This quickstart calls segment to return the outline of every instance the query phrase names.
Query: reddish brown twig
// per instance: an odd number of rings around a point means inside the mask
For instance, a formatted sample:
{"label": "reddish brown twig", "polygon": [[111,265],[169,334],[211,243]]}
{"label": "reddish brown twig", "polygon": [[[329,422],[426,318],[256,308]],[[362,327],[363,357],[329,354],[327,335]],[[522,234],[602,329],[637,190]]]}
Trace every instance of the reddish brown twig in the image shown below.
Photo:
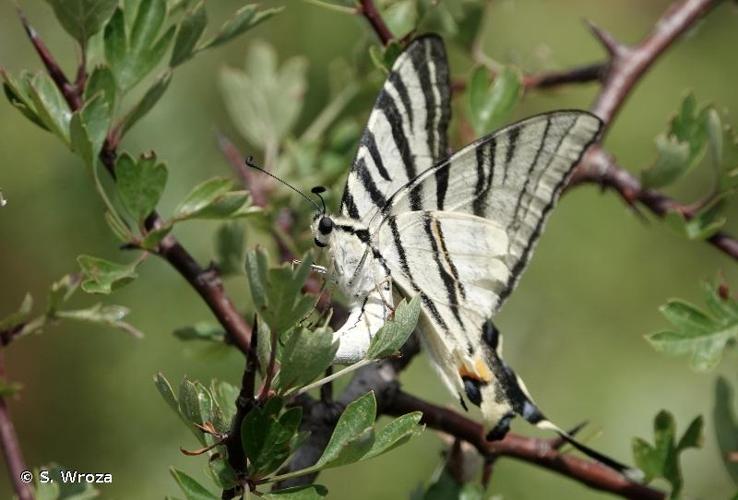
{"label": "reddish brown twig", "polygon": [[485,456],[508,457],[518,459],[562,474],[595,489],[612,493],[630,499],[662,499],[666,496],[662,492],[631,481],[607,466],[571,455],[561,453],[552,446],[550,441],[530,438],[509,434],[502,441],[487,441],[482,425],[454,411],[427,402],[398,390],[384,406],[384,413],[396,416],[419,410],[424,413],[421,422],[431,428],[439,430],[466,441],[475,446],[480,453]]}
{"label": "reddish brown twig", "polygon": [[579,66],[565,70],[558,70],[526,75],[523,78],[523,84],[526,89],[534,88],[543,89],[547,89],[567,84],[577,84],[601,81],[607,71],[607,63],[600,62]]}
{"label": "reddish brown twig", "polygon": [[[45,44],[36,31],[30,24],[22,11],[18,8],[18,14],[24,29],[49,75],[66,100],[72,110],[82,107],[80,87],[74,84],[70,83],[63,71],[50,52]],[[78,79],[84,84],[81,78]]]}
{"label": "reddish brown twig", "polygon": [[373,0],[360,0],[360,3],[357,9],[358,12],[365,17],[375,32],[382,43],[385,47],[394,37],[381,16]]}
{"label": "reddish brown twig", "polygon": [[[13,485],[15,493],[20,500],[33,500],[33,493],[30,486],[22,480],[22,474],[27,470],[18,438],[7,404],[4,397],[0,396],[0,442],[10,478]],[[4,352],[0,349],[0,380],[5,380]]]}

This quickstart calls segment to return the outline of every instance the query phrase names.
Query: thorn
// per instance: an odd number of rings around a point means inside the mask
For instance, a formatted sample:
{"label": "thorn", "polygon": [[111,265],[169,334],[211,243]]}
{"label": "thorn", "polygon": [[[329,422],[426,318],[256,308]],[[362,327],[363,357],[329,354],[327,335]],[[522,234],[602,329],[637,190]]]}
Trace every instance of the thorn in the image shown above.
{"label": "thorn", "polygon": [[593,34],[606,50],[611,59],[618,57],[625,51],[626,47],[621,44],[608,32],[593,23],[592,21],[585,19],[585,23]]}

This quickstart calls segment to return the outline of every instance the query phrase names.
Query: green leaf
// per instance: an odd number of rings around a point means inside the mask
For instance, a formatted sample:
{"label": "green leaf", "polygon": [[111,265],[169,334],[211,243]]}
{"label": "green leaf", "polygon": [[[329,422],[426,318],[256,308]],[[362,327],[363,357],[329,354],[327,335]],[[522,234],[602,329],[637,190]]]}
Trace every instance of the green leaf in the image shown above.
{"label": "green leaf", "polygon": [[106,57],[115,76],[118,87],[124,91],[128,90],[149,73],[162,59],[175,35],[176,27],[172,25],[159,37],[160,32],[166,18],[166,3],[162,0],[140,0],[129,33],[126,29],[127,22],[125,10],[118,8],[106,27],[104,38]]}
{"label": "green leaf", "polygon": [[261,250],[247,252],[245,263],[246,272],[255,306],[257,311],[269,326],[271,331],[279,335],[285,332],[299,321],[308,315],[314,306],[315,299],[301,293],[301,289],[308,275],[312,261],[310,258],[305,258],[298,268],[294,271],[287,266],[283,266],[279,268],[269,269],[266,254]]}
{"label": "green leaf", "polygon": [[415,29],[418,19],[418,10],[416,0],[400,0],[392,4],[385,12],[383,17],[391,33],[395,34],[399,38]]}
{"label": "green leaf", "polygon": [[727,221],[726,210],[729,199],[728,193],[723,193],[708,204],[700,209],[695,216],[684,224],[686,234],[689,239],[696,240],[704,240],[709,238],[719,231],[723,227]]}
{"label": "green leaf", "polygon": [[137,277],[136,268],[136,263],[127,265],[114,263],[106,260],[86,255],[81,255],[77,259],[79,265],[85,278],[81,285],[83,290],[88,293],[93,293],[108,294],[132,281]]}
{"label": "green leaf", "polygon": [[211,387],[210,391],[215,405],[220,409],[226,421],[230,422],[235,415],[235,404],[239,394],[239,389],[236,387],[224,381],[219,381],[213,380],[211,383]]}
{"label": "green leaf", "polygon": [[380,359],[391,355],[397,352],[405,343],[414,330],[417,324],[420,312],[420,303],[419,296],[415,296],[408,304],[403,299],[396,309],[392,320],[386,322],[375,335],[370,344],[366,357],[372,359]]}
{"label": "green leaf", "polygon": [[401,445],[422,432],[422,427],[418,425],[422,417],[422,412],[413,412],[401,416],[393,420],[377,433],[371,449],[361,459],[366,460],[388,452]]}
{"label": "green leaf", "polygon": [[264,408],[254,408],[244,419],[241,429],[242,446],[249,460],[249,473],[251,477],[263,477],[275,471],[289,456],[291,452],[291,442],[298,430],[301,419],[302,411],[299,407],[291,408],[278,417],[277,413],[268,406]]}
{"label": "green leaf", "polygon": [[180,340],[185,341],[198,340],[222,343],[225,339],[225,333],[221,325],[205,322],[200,322],[190,326],[176,329],[172,334]]}
{"label": "green leaf", "polygon": [[245,72],[227,67],[221,73],[221,89],[229,115],[241,135],[252,144],[262,149],[274,148],[287,136],[294,126],[302,108],[306,86],[306,61],[301,58],[293,58],[286,61],[281,68],[277,68],[277,57],[273,48],[263,43],[255,43],[249,49]]}
{"label": "green leaf", "polygon": [[319,328],[312,331],[302,328],[292,330],[282,337],[286,337],[279,359],[281,368],[279,374],[278,387],[283,392],[293,387],[300,387],[306,385],[322,374],[332,363],[338,347],[338,342],[334,342],[331,330],[326,328]]}
{"label": "green leaf", "polygon": [[113,13],[117,4],[117,0],[46,0],[52,7],[57,18],[64,29],[81,44],[85,45],[87,40],[101,29],[103,25],[110,17]]}
{"label": "green leaf", "polygon": [[154,382],[157,389],[168,406],[179,415],[179,403],[170,383],[163,374],[160,372],[154,376]]}
{"label": "green leaf", "polygon": [[81,110],[74,113],[69,124],[71,147],[85,162],[90,167],[94,166],[106,137],[111,118],[110,110],[103,94],[99,92],[87,102]]}
{"label": "green leaf", "polygon": [[209,445],[214,443],[214,437],[208,434],[203,433],[195,424],[201,425],[212,420],[213,410],[213,404],[212,397],[207,389],[201,384],[184,378],[180,385],[178,394],[179,408],[179,412],[190,429],[198,440],[204,445]]}
{"label": "green leaf", "polygon": [[644,472],[646,483],[657,477],[665,478],[672,486],[671,498],[679,497],[683,483],[679,459],[682,452],[689,448],[702,446],[702,430],[703,424],[701,415],[692,421],[684,435],[680,438],[679,443],[675,445],[676,427],[673,416],[663,409],[654,419],[654,444],[652,445],[639,438],[635,438],[632,445],[635,464]]}
{"label": "green leaf", "polygon": [[245,244],[245,231],[242,224],[235,222],[230,222],[220,226],[216,234],[216,244],[217,266],[222,275],[228,275],[237,274],[241,272],[244,260]]}
{"label": "green leaf", "polygon": [[69,129],[71,117],[71,113],[67,104],[62,95],[57,88],[48,75],[40,72],[33,77],[29,84],[28,91],[30,97],[37,115],[46,128],[59,137],[65,144],[70,145]]}
{"label": "green leaf", "polygon": [[142,333],[131,325],[123,320],[130,311],[126,308],[121,306],[97,304],[87,309],[57,311],[56,317],[64,319],[70,319],[108,326],[121,330],[135,337],[143,337]]}
{"label": "green leaf", "polygon": [[218,196],[212,203],[198,211],[193,213],[185,218],[190,219],[208,219],[221,220],[241,218],[255,215],[261,212],[261,208],[252,206],[250,202],[250,194],[246,191],[230,191]]}
{"label": "green leaf", "polygon": [[176,208],[174,214],[174,219],[179,220],[184,220],[193,217],[210,206],[229,191],[233,185],[232,181],[226,178],[216,177],[203,182],[197,185]]}
{"label": "green leaf", "polygon": [[258,6],[254,4],[248,4],[237,11],[232,18],[227,21],[213,38],[205,42],[198,50],[201,50],[218,46],[227,42],[282,11],[285,7],[281,7],[258,10]]}
{"label": "green leaf", "polygon": [[265,500],[317,500],[327,497],[328,491],[324,486],[311,484],[311,485],[293,487],[265,494],[261,498]]}
{"label": "green leaf", "polygon": [[6,398],[15,396],[22,388],[22,384],[15,382],[11,382],[6,380],[2,377],[0,377],[0,398]]}
{"label": "green leaf", "polygon": [[52,284],[49,290],[48,297],[46,314],[53,317],[60,306],[70,298],[77,289],[80,284],[81,280],[79,275],[65,275],[62,279]]}
{"label": "green leaf", "polygon": [[169,470],[183,492],[187,500],[216,500],[220,497],[212,493],[194,479],[185,473],[173,467]]}
{"label": "green leaf", "polygon": [[0,322],[0,331],[8,331],[20,325],[26,321],[30,315],[33,304],[33,300],[31,294],[27,293],[17,311],[3,318]]}
{"label": "green leaf", "polygon": [[142,224],[144,219],[154,210],[160,199],[167,181],[168,173],[166,166],[158,162],[154,152],[141,155],[137,162],[127,153],[121,154],[116,163],[115,170],[117,177],[116,185],[121,202],[138,223]]}
{"label": "green leaf", "polygon": [[738,449],[738,418],[736,418],[735,407],[734,390],[725,378],[718,377],[715,387],[715,397],[713,411],[713,423],[724,466],[735,484],[738,485],[738,463],[730,458]]}
{"label": "green leaf", "polygon": [[30,77],[27,73],[22,75],[20,83],[15,79],[0,66],[0,75],[3,79],[3,87],[6,97],[10,103],[31,121],[45,130],[50,130],[38,114],[34,102],[30,95]]}
{"label": "green leaf", "polygon": [[490,86],[488,69],[480,67],[475,70],[470,81],[469,96],[469,115],[470,121],[477,135],[482,135],[497,128],[504,123],[518,102],[522,92],[522,86],[520,74],[511,68],[505,68],[494,80]]}
{"label": "green leaf", "polygon": [[374,392],[371,391],[349,404],[341,415],[322,455],[314,467],[321,469],[348,464],[359,460],[372,449],[374,442],[373,425],[376,418],[376,403]]}
{"label": "green leaf", "polygon": [[698,164],[704,155],[707,143],[707,133],[710,107],[699,108],[693,93],[685,97],[677,114],[671,121],[667,132],[657,137],[656,141],[658,154],[655,164],[642,172],[642,183],[649,188],[660,188],[671,184],[683,176]]}
{"label": "green leaf", "polygon": [[99,65],[94,68],[87,81],[85,88],[85,101],[88,101],[98,94],[101,94],[111,116],[112,111],[116,109],[117,90],[114,76],[110,68],[104,65]]}
{"label": "green leaf", "polygon": [[658,156],[656,162],[651,168],[642,171],[641,178],[644,187],[651,188],[659,188],[669,185],[682,176],[686,171],[688,167],[689,153],[689,144],[679,141],[675,138],[664,135],[659,135],[656,139],[656,143],[658,151]]}
{"label": "green leaf", "polygon": [[171,80],[172,75],[171,71],[164,71],[157,79],[136,104],[127,114],[122,121],[122,133],[124,134],[129,130],[152,109],[164,94],[168,87]]}
{"label": "green leaf", "polygon": [[665,305],[660,308],[661,312],[674,326],[674,330],[668,330],[646,335],[646,338],[656,350],[673,355],[691,354],[691,365],[695,370],[704,371],[714,368],[719,362],[726,345],[738,336],[738,306],[732,298],[723,299],[716,296],[714,291],[707,288],[707,301],[713,315],[709,315],[690,303],[675,299],[671,300]]}
{"label": "green leaf", "polygon": [[207,25],[207,14],[203,2],[199,0],[185,15],[178,28],[170,61],[169,66],[174,67],[179,65],[191,58],[195,52],[195,48],[203,33]]}
{"label": "green leaf", "polygon": [[173,226],[170,222],[165,222],[163,225],[153,230],[149,231],[141,242],[141,247],[147,250],[154,251],[160,243],[171,231]]}

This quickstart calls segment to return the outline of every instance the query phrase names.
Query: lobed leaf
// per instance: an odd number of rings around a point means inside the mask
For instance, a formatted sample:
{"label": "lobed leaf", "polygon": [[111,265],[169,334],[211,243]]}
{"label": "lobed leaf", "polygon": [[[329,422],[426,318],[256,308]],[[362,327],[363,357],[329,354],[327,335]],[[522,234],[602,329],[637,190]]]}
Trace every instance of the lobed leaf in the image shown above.
{"label": "lobed leaf", "polygon": [[520,74],[511,68],[506,68],[496,76],[490,86],[488,70],[483,67],[478,67],[473,74],[469,86],[469,117],[476,134],[480,136],[502,125],[518,102],[522,92],[522,86]]}
{"label": "lobed leaf", "polygon": [[215,47],[223,44],[236,37],[282,11],[285,7],[281,7],[259,10],[257,5],[253,4],[247,4],[236,12],[233,17],[224,24],[213,38],[205,42],[198,50]]}
{"label": "lobed leaf", "polygon": [[633,454],[636,464],[644,473],[646,483],[654,478],[661,477],[665,479],[672,485],[671,498],[678,498],[683,484],[681,468],[679,461],[681,453],[689,448],[702,446],[703,421],[701,416],[694,419],[689,425],[687,430],[679,440],[678,445],[675,441],[676,431],[676,426],[673,416],[663,409],[654,419],[654,444],[652,445],[640,438],[635,438],[632,444]]}
{"label": "lobed leaf", "polygon": [[338,342],[334,342],[331,330],[326,328],[319,328],[312,331],[305,328],[295,328],[283,335],[283,345],[279,359],[281,368],[279,373],[278,388],[282,392],[294,387],[300,387],[308,384],[322,374],[332,363],[338,347]]}
{"label": "lobed leaf", "polygon": [[154,151],[140,156],[137,161],[127,153],[123,153],[117,160],[115,168],[117,179],[116,186],[121,202],[135,220],[142,225],[144,220],[156,207],[163,193],[168,177],[168,172],[165,164],[158,162]]}
{"label": "lobed leaf", "polygon": [[88,293],[108,294],[134,280],[137,276],[135,263],[126,265],[114,263],[103,259],[81,254],[77,259],[83,274],[84,278],[81,285],[83,290]]}
{"label": "lobed leaf", "polygon": [[286,61],[281,68],[277,69],[277,58],[273,48],[263,43],[258,43],[251,46],[247,57],[246,72],[226,67],[221,74],[221,88],[228,112],[234,124],[243,137],[253,144],[263,149],[275,147],[284,139],[294,126],[302,108],[306,84],[306,61],[301,58],[293,58]]}
{"label": "lobed leaf", "polygon": [[121,130],[124,135],[129,130],[153,108],[166,91],[171,80],[172,75],[171,71],[166,71],[161,74],[143,96],[126,115],[121,122]]}
{"label": "lobed leaf", "polygon": [[20,82],[16,80],[8,73],[4,69],[0,67],[0,75],[3,79],[3,87],[6,97],[10,103],[32,122],[45,130],[50,131],[48,127],[37,113],[35,105],[30,95],[30,76],[27,74],[22,74]]}
{"label": "lobed leaf", "polygon": [[380,359],[396,353],[405,343],[415,329],[419,318],[420,310],[420,303],[419,296],[416,296],[408,303],[403,299],[397,307],[393,318],[385,323],[375,335],[371,342],[367,352],[366,357],[372,359]]}
{"label": "lobed leaf", "polygon": [[89,38],[100,30],[113,13],[117,5],[117,0],[46,0],[52,7],[57,18],[64,29],[82,45],[84,46]]}
{"label": "lobed leaf", "polygon": [[207,26],[207,15],[203,1],[199,1],[190,9],[185,14],[184,18],[178,27],[173,49],[169,64],[172,67],[176,67],[189,59],[194,55],[196,46]]}

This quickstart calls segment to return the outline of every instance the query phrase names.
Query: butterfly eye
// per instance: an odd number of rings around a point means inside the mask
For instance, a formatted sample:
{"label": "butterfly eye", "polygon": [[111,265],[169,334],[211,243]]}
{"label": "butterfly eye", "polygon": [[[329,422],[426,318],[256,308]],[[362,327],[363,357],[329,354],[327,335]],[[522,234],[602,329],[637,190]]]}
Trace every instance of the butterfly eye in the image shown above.
{"label": "butterfly eye", "polygon": [[332,219],[325,216],[320,219],[318,226],[318,229],[321,234],[325,235],[329,234],[332,230],[334,225]]}

